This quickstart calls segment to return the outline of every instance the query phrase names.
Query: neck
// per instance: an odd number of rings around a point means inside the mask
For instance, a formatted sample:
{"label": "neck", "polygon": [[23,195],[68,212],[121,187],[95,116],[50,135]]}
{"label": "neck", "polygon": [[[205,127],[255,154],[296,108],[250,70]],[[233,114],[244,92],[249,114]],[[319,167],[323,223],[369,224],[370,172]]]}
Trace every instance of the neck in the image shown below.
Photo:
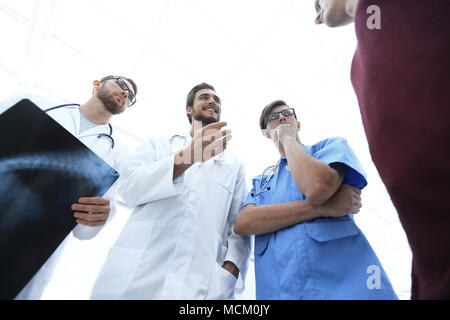
{"label": "neck", "polygon": [[286,155],[283,145],[282,147],[281,143],[278,149],[281,159],[282,158],[286,157]]}
{"label": "neck", "polygon": [[191,137],[193,137],[196,131],[197,131],[203,128],[203,124],[202,121],[200,121],[193,119],[192,121],[190,133]]}
{"label": "neck", "polygon": [[80,112],[90,120],[95,123],[99,125],[103,125],[109,123],[109,122],[113,115],[108,111],[100,100],[94,96],[93,96],[84,104],[80,106]]}

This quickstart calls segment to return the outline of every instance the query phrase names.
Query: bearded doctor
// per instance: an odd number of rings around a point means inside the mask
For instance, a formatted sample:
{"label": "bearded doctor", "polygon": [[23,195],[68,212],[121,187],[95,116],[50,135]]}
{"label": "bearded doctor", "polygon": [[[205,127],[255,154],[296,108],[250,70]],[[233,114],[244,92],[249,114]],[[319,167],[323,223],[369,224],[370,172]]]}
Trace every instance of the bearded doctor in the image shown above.
{"label": "bearded doctor", "polygon": [[121,166],[122,181],[119,185],[120,194],[128,205],[135,208],[114,246],[110,251],[92,292],[91,299],[233,299],[236,292],[242,292],[251,249],[250,237],[236,235],[233,230],[234,221],[247,191],[243,164],[226,147],[232,131],[223,129],[226,123],[220,122],[221,102],[213,86],[203,83],[193,88],[187,97],[186,112],[192,128],[187,134],[170,137],[156,137],[130,155]]}
{"label": "bearded doctor", "polygon": [[[119,146],[113,138],[112,126],[108,123],[114,115],[120,114],[136,102],[137,87],[133,80],[124,77],[109,76],[93,82],[93,96],[83,105],[66,105],[54,107],[46,110],[49,115],[87,146],[112,167],[117,170],[120,159],[123,155],[123,146]],[[55,251],[47,261],[18,295],[15,300],[37,300],[41,298],[50,280],[59,261],[67,242],[75,237],[81,240],[89,240],[97,235],[110,217],[114,215],[116,210],[117,184],[116,182],[103,197],[90,197],[80,198],[78,203],[73,204],[71,208],[78,224]]]}

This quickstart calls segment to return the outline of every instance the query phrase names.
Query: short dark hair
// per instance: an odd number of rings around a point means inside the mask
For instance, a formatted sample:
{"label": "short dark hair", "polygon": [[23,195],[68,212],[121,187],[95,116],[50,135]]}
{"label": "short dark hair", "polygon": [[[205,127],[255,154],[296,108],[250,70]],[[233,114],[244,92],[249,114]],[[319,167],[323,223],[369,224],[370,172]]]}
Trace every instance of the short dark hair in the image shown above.
{"label": "short dark hair", "polygon": [[261,129],[265,129],[267,128],[266,117],[274,108],[281,106],[289,106],[282,100],[276,100],[265,107],[262,112],[260,119],[260,127]]}
{"label": "short dark hair", "polygon": [[[187,97],[186,106],[187,107],[193,107],[194,102],[196,93],[201,90],[206,89],[210,89],[214,91],[216,91],[214,87],[211,85],[206,83],[202,83],[192,88]],[[187,115],[188,119],[190,123],[191,125],[192,123],[192,115],[188,114]]]}
{"label": "short dark hair", "polygon": [[103,77],[100,81],[101,83],[105,82],[109,80],[120,78],[127,80],[131,84],[133,88],[134,94],[136,96],[138,91],[136,83],[131,79],[126,77],[120,76],[108,75],[110,76]]}

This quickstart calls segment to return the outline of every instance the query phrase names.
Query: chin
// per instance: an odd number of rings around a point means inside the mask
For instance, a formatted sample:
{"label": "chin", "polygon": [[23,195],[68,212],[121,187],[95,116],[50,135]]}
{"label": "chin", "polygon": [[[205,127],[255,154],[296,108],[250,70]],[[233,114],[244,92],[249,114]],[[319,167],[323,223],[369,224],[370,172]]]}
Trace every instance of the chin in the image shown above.
{"label": "chin", "polygon": [[220,118],[219,117],[215,118],[217,117],[203,117],[201,120],[204,125],[207,125],[213,123],[219,122]]}
{"label": "chin", "polygon": [[325,14],[324,19],[325,24],[329,27],[334,28],[344,26],[352,22],[353,22],[353,18],[348,15],[345,11],[340,11],[334,10],[336,11],[330,11]]}
{"label": "chin", "polygon": [[214,118],[206,118],[202,119],[202,121],[203,125],[207,125],[212,123],[216,123],[220,121],[219,120]]}
{"label": "chin", "polygon": [[116,115],[121,114],[124,110],[122,106],[116,105],[105,105],[106,108],[111,114]]}

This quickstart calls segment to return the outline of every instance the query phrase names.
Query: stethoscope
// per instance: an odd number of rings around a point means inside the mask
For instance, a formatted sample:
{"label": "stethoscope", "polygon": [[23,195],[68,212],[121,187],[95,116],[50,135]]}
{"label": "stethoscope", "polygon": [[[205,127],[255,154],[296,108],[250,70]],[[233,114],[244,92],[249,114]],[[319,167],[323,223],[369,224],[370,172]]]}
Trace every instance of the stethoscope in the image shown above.
{"label": "stethoscope", "polygon": [[[267,187],[269,183],[275,174],[279,166],[279,162],[274,166],[270,166],[266,168],[263,172],[259,181],[258,191],[255,193],[251,193],[251,197],[255,197],[272,189],[269,187]],[[262,181],[265,175],[270,169],[272,172],[268,179],[265,181],[264,185],[262,185]]]}
{"label": "stethoscope", "polygon": [[[114,149],[115,143],[115,141],[113,137],[112,138],[113,129],[111,125],[111,124],[108,123],[109,128],[110,130],[109,134],[105,133],[98,134],[96,138],[100,139],[103,137],[104,137],[108,138],[111,142],[111,149]],[[66,107],[75,106],[81,106],[78,104],[63,104],[65,105],[61,105],[50,108],[43,111],[47,113],[53,110]],[[97,134],[92,134],[94,135],[87,135],[82,137],[84,137],[93,136]]]}
{"label": "stethoscope", "polygon": [[[185,136],[177,135],[173,135],[170,140],[170,144],[171,154],[174,154],[180,150],[179,148],[181,148],[185,147],[187,142],[187,138]],[[181,141],[183,141],[182,147],[181,145]]]}
{"label": "stethoscope", "polygon": [[[182,147],[185,147],[190,140],[190,138],[188,142],[188,138],[185,136],[177,135],[175,135],[171,137],[170,142],[171,154],[175,154],[176,152],[180,150],[181,144],[180,142],[183,141],[183,143]],[[217,155],[214,157],[215,161],[223,161],[224,157],[222,152],[221,154]]]}

